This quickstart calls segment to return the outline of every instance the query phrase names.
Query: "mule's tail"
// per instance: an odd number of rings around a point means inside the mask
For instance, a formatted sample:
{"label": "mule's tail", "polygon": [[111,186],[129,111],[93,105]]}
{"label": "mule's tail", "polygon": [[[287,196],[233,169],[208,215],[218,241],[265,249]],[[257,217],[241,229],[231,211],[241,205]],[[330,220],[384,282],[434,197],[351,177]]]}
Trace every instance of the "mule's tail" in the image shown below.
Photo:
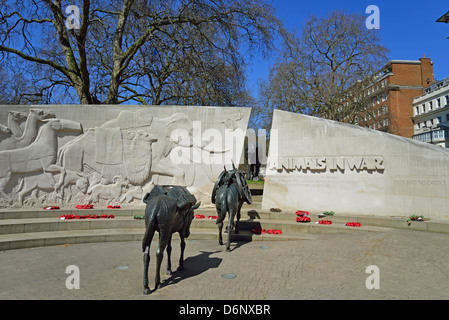
{"label": "mule's tail", "polygon": [[216,221],[216,224],[222,223],[226,217],[226,213],[228,209],[227,198],[227,189],[225,189],[223,193],[223,194],[220,195],[220,198],[217,204],[218,204],[218,217]]}
{"label": "mule's tail", "polygon": [[149,221],[145,223],[146,225],[146,229],[142,242],[142,251],[145,252],[146,247],[149,247],[153,238],[154,234],[156,230],[155,229],[156,219],[156,215],[151,215],[149,216],[148,217]]}

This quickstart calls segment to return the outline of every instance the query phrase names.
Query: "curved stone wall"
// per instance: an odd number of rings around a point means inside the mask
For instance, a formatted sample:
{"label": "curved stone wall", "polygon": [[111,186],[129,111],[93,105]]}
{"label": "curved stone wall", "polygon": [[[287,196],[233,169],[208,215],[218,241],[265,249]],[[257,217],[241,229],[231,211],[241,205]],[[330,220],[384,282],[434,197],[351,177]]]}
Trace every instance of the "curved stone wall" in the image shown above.
{"label": "curved stone wall", "polygon": [[449,219],[449,150],[440,147],[377,131],[318,118],[275,110],[271,134],[267,168],[267,175],[262,206],[267,209],[275,207],[296,210],[307,210],[315,212],[333,211],[337,213],[346,214],[389,216],[401,216],[422,215],[426,218],[445,220]]}

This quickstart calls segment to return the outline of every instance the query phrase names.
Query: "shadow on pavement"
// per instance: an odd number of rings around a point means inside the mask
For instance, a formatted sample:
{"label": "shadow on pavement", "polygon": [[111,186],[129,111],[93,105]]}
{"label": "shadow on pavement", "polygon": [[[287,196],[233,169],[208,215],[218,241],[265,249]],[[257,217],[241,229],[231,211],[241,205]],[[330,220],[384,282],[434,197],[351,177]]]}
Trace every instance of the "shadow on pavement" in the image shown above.
{"label": "shadow on pavement", "polygon": [[213,252],[205,252],[201,251],[199,255],[193,257],[189,257],[184,260],[184,271],[173,271],[172,275],[161,284],[164,286],[166,286],[178,283],[183,280],[200,275],[210,269],[214,268],[218,268],[221,263],[222,259],[217,257],[212,257],[210,256],[216,253],[221,252],[221,250]]}

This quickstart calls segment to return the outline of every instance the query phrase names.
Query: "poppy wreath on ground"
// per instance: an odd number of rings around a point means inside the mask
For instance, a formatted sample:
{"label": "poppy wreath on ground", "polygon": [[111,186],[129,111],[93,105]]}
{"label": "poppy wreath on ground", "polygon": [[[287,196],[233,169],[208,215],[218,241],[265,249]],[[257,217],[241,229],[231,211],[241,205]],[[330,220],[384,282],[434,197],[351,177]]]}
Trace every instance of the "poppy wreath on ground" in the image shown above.
{"label": "poppy wreath on ground", "polygon": [[304,217],[309,215],[310,213],[306,211],[303,211],[299,210],[294,213],[298,216],[302,216]]}
{"label": "poppy wreath on ground", "polygon": [[355,227],[361,227],[361,224],[356,222],[348,222],[344,225],[346,226]]}
{"label": "poppy wreath on ground", "polygon": [[316,223],[326,225],[331,225],[332,223],[332,221],[328,220],[320,220]]}
{"label": "poppy wreath on ground", "polygon": [[118,209],[122,207],[119,205],[108,205],[107,208],[110,209]]}
{"label": "poppy wreath on ground", "polygon": [[251,232],[255,234],[264,234],[266,233],[274,235],[278,235],[282,234],[282,232],[281,230],[273,229],[267,229],[269,230],[263,229],[259,229],[253,228],[255,229],[251,229]]}
{"label": "poppy wreath on ground", "polygon": [[305,216],[299,216],[297,217],[296,218],[296,222],[305,223],[307,223],[311,221],[311,219],[309,217]]}
{"label": "poppy wreath on ground", "polygon": [[218,216],[208,216],[208,219],[213,220],[219,219],[218,218]]}
{"label": "poppy wreath on ground", "polygon": [[61,209],[57,206],[48,206],[43,208],[45,210],[56,210]]}
{"label": "poppy wreath on ground", "polygon": [[78,215],[69,214],[60,216],[59,215],[59,219],[62,220],[71,220],[78,219],[76,220],[87,219],[110,219],[114,218],[114,215],[108,215],[104,214],[100,215]]}
{"label": "poppy wreath on ground", "polygon": [[77,205],[76,208],[79,209],[93,209],[93,205]]}
{"label": "poppy wreath on ground", "polygon": [[205,217],[205,216],[200,214],[198,215],[194,215],[194,218],[197,219],[204,219]]}

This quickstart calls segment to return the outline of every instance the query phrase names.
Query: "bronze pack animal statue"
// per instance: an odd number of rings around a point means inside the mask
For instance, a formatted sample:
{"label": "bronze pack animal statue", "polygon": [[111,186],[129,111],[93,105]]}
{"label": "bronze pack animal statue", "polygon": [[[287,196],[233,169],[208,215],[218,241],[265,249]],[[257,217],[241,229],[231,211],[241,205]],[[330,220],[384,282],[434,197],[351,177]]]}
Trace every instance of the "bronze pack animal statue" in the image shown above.
{"label": "bronze pack animal statue", "polygon": [[145,295],[151,294],[148,279],[148,273],[150,257],[149,252],[151,242],[156,230],[159,234],[159,243],[156,254],[157,261],[156,265],[155,290],[161,287],[160,270],[165,248],[167,253],[167,274],[171,276],[171,246],[172,234],[178,232],[180,236],[181,244],[181,252],[178,270],[182,271],[184,267],[183,263],[184,259],[185,239],[189,237],[190,233],[190,226],[194,216],[194,210],[200,206],[200,203],[196,203],[196,198],[185,187],[177,186],[155,186],[152,191],[146,194],[142,201],[146,203],[145,214],[145,223],[146,229],[142,243],[144,267],[144,278],[143,282]]}
{"label": "bronze pack animal statue", "polygon": [[227,231],[228,234],[227,239],[226,250],[230,252],[230,241],[234,218],[235,216],[237,219],[235,225],[235,234],[239,234],[239,222],[241,215],[241,208],[244,202],[251,204],[252,200],[251,194],[243,172],[235,168],[233,163],[233,169],[228,171],[225,167],[215,184],[212,192],[211,201],[215,204],[218,216],[216,224],[218,225],[219,233],[219,244],[223,246],[222,235],[223,222],[226,217],[226,213],[229,212]]}

